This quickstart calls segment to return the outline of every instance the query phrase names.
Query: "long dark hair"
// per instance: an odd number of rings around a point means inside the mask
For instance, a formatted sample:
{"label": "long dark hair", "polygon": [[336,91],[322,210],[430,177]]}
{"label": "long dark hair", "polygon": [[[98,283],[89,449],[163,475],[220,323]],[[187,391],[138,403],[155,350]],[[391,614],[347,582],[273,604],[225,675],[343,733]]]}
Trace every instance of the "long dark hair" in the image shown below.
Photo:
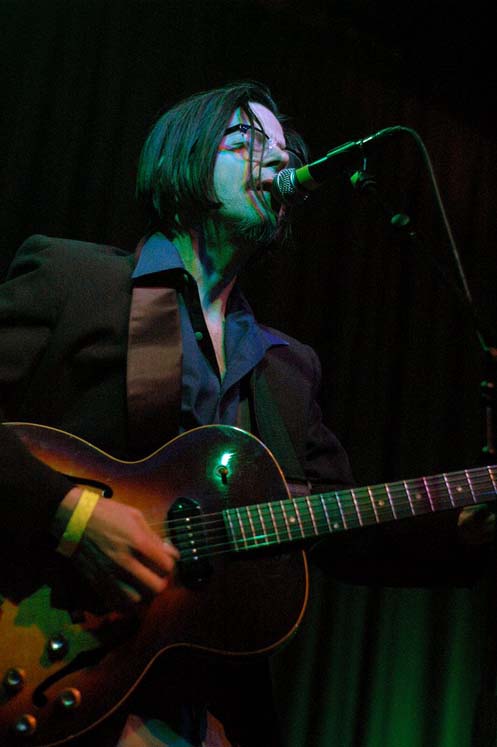
{"label": "long dark hair", "polygon": [[213,176],[218,147],[233,112],[239,107],[243,109],[251,124],[259,122],[249,107],[249,101],[260,103],[272,112],[282,124],[288,147],[306,154],[306,146],[298,134],[288,127],[288,118],[281,115],[268,87],[256,81],[243,81],[229,84],[219,88],[195,94],[180,102],[162,114],[152,128],[144,144],[139,161],[137,179],[137,197],[144,204],[150,222],[149,231],[160,230],[171,236],[201,224],[210,212],[221,205],[214,191]]}

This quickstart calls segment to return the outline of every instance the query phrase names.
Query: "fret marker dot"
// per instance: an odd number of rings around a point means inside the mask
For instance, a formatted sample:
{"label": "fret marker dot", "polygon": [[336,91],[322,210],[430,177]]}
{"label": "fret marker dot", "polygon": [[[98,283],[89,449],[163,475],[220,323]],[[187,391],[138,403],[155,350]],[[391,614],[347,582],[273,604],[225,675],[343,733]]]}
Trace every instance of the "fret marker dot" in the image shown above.
{"label": "fret marker dot", "polygon": [[385,501],[383,500],[379,500],[378,499],[377,504],[380,507],[384,507],[385,505]]}
{"label": "fret marker dot", "polygon": [[418,500],[421,500],[422,496],[420,492],[416,492],[415,494],[415,498]]}
{"label": "fret marker dot", "polygon": [[456,490],[458,493],[462,493],[463,492],[463,488],[462,487],[458,485],[456,488]]}
{"label": "fret marker dot", "polygon": [[294,524],[296,522],[296,518],[294,516],[290,516],[289,518],[289,522],[292,524]]}
{"label": "fret marker dot", "polygon": [[338,523],[334,523],[333,526],[334,529],[339,529],[339,525]]}

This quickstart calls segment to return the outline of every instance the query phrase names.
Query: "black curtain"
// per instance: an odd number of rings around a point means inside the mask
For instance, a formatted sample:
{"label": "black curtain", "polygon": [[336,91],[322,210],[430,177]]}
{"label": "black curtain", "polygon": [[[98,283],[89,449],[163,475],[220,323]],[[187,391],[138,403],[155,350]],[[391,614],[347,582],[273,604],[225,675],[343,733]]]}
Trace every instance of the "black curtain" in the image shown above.
{"label": "black curtain", "polygon": [[[419,2],[413,7],[393,3],[274,0],[156,0],[37,0],[0,0],[2,131],[1,178],[2,274],[22,240],[33,232],[103,242],[133,250],[145,225],[134,199],[134,177],[141,144],[158,111],[190,93],[243,77],[264,80],[310,144],[313,158],[346,141],[361,138],[389,125],[401,124],[419,133],[431,156],[442,197],[487,342],[497,344],[495,167],[497,151],[492,100],[495,84],[490,21],[480,1],[469,7]],[[322,400],[325,417],[349,451],[358,483],[367,484],[472,467],[481,461],[485,435],[479,383],[488,374],[470,310],[452,286],[461,287],[452,251],[420,149],[412,136],[402,134],[381,142],[368,159],[368,172],[375,180],[377,196],[356,191],[341,170],[298,212],[293,246],[253,268],[242,281],[260,319],[310,343],[319,351],[324,370]],[[377,747],[468,747],[486,651],[491,568],[473,589],[389,589],[348,586],[316,571],[310,608],[301,630],[274,662],[279,706],[290,745]],[[407,215],[420,241],[414,242],[390,224],[388,210]]]}

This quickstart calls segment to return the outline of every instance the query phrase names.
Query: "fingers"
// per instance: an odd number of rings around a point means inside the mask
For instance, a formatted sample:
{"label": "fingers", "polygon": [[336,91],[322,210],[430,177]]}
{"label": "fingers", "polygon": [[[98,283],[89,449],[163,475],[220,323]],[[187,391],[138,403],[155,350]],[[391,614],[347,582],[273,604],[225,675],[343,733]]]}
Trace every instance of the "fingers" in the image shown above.
{"label": "fingers", "polygon": [[159,575],[145,565],[138,559],[131,556],[126,561],[125,569],[131,576],[134,580],[138,582],[139,586],[157,595],[166,589],[169,581],[168,575]]}
{"label": "fingers", "polygon": [[162,539],[152,532],[146,524],[143,528],[143,533],[136,537],[133,548],[144,560],[151,567],[155,567],[160,571],[167,573],[171,573],[177,560],[179,560],[179,551],[169,542]]}
{"label": "fingers", "polygon": [[136,602],[141,600],[143,596],[161,593],[167,587],[169,579],[179,558],[179,552],[172,544],[162,539],[152,531],[139,510],[114,501],[101,500],[98,504],[87,526],[83,540],[91,543],[97,548],[100,558],[99,567],[107,566],[110,582],[129,600]]}

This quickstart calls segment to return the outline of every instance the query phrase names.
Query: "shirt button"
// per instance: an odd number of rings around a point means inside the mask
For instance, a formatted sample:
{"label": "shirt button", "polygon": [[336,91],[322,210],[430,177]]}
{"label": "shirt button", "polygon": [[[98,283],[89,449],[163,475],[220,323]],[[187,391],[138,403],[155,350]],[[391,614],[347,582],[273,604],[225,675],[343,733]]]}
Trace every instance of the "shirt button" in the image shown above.
{"label": "shirt button", "polygon": [[195,333],[195,337],[197,341],[202,341],[203,339],[203,333],[200,331],[196,331]]}

